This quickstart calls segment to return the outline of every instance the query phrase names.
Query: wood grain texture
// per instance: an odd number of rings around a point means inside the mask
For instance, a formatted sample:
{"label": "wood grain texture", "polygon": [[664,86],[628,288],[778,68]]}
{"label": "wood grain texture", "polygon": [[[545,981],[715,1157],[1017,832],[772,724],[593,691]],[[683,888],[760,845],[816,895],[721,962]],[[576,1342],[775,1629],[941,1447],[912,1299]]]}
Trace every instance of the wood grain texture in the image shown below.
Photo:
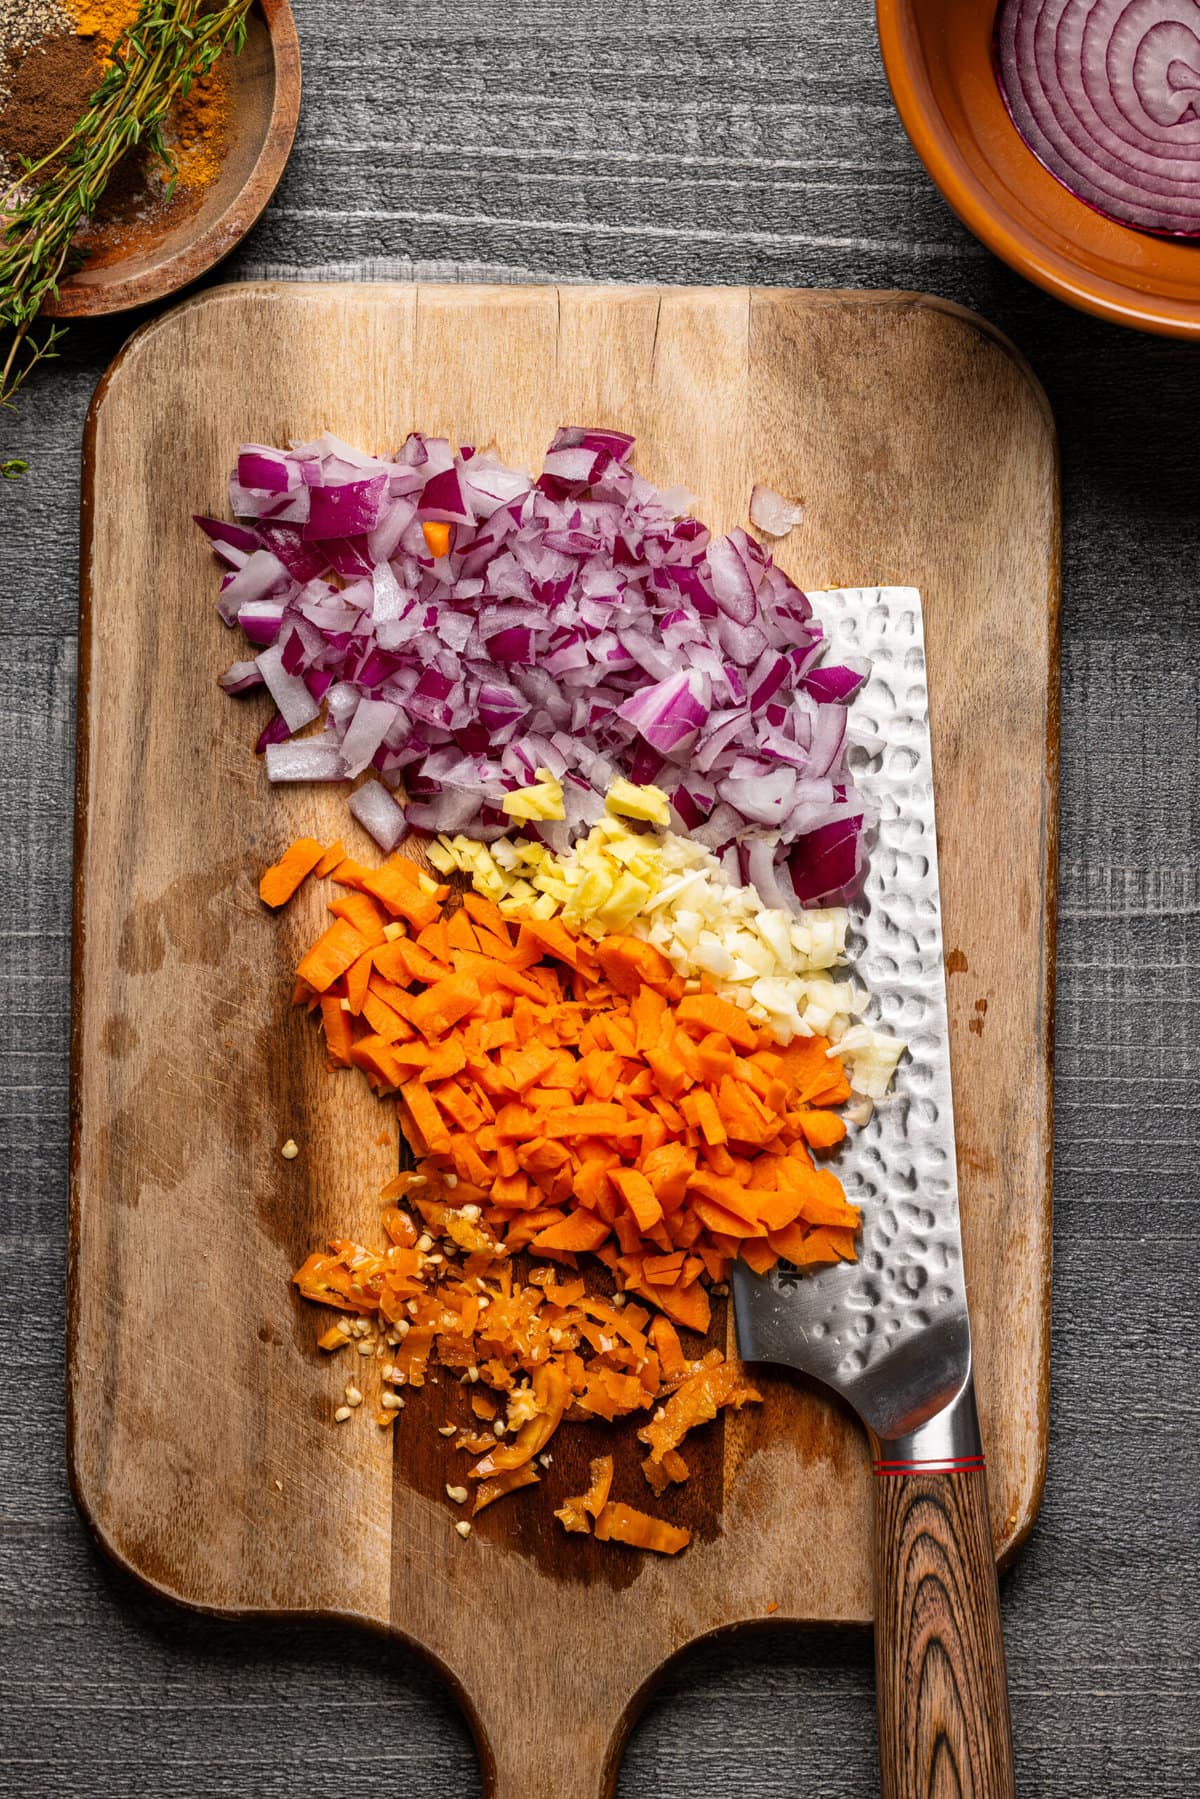
{"label": "wood grain texture", "polygon": [[[468,1545],[451,1532],[429,1423],[412,1407],[395,1438],[328,1425],[340,1375],[312,1353],[313,1319],[287,1286],[292,1267],[336,1225],[371,1234],[375,1194],[397,1159],[372,1100],[325,1077],[313,1032],[289,1008],[285,969],[314,925],[320,896],[306,895],[281,924],[261,914],[254,874],[297,830],[354,835],[337,794],[271,793],[247,749],[256,725],[212,684],[231,642],[207,605],[212,569],[188,518],[219,503],[227,462],[242,437],[274,442],[329,427],[352,441],[384,446],[417,424],[536,464],[556,423],[576,417],[633,430],[649,477],[687,482],[718,529],[742,521],[753,478],[808,496],[808,524],[779,554],[802,585],[913,581],[925,593],[947,942],[971,989],[952,1010],[966,1271],[1006,1269],[1004,1303],[988,1279],[974,1285],[974,1321],[985,1436],[998,1477],[992,1531],[1005,1552],[1029,1529],[1045,1464],[1049,1251],[1049,976],[1053,911],[1057,526],[1054,435],[1040,393],[1010,350],[974,318],[913,296],[690,290],[279,288],[220,289],[143,331],[108,376],[92,415],[88,449],[78,843],[70,1435],[76,1493],[106,1548],[161,1592],[216,1610],[333,1612],[391,1629],[426,1648],[467,1697],[493,1791],[503,1799],[609,1792],[634,1697],[682,1643],[745,1620],[869,1618],[870,1495],[860,1434],[811,1389],[776,1376],[761,1417],[712,1440],[715,1460],[687,1502],[700,1507],[696,1543],[678,1563],[581,1554],[549,1522],[548,1498],[578,1475],[568,1447],[542,1488],[483,1515]],[[288,1135],[303,1146],[296,1163],[277,1155]],[[985,752],[1004,784],[979,779]],[[564,1688],[563,1666],[589,1669]]]}
{"label": "wood grain texture", "polygon": [[219,172],[196,209],[170,227],[153,246],[101,265],[86,265],[67,277],[43,310],[47,317],[90,318],[122,312],[160,301],[192,284],[230,254],[253,227],[280,181],[291,150],[299,118],[301,94],[300,48],[289,0],[260,0],[248,19],[247,41],[240,55],[228,59],[231,102],[228,146]]}
{"label": "wood grain texture", "polygon": [[884,1477],[877,1480],[874,1560],[876,1597],[875,1648],[883,1799],[1015,1799],[1007,1679],[984,1471]]}

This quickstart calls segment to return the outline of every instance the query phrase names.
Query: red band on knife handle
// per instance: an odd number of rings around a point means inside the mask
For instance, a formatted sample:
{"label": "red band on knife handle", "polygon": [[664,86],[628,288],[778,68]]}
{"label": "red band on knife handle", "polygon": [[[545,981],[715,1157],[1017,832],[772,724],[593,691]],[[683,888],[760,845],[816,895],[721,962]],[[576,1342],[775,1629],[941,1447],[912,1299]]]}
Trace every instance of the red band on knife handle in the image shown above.
{"label": "red band on knife handle", "polygon": [[985,1456],[980,1453],[955,1457],[923,1460],[875,1460],[872,1464],[872,1473],[878,1477],[895,1477],[924,1474],[981,1471],[985,1469]]}

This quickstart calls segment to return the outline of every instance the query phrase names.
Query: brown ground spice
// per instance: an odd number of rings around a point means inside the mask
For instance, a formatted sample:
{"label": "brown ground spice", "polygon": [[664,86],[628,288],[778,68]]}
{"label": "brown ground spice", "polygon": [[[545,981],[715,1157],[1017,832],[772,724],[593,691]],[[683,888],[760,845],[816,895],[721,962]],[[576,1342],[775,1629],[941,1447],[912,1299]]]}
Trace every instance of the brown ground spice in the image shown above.
{"label": "brown ground spice", "polygon": [[9,51],[5,84],[10,95],[0,120],[0,144],[15,174],[22,156],[38,163],[61,144],[81,116],[102,76],[94,44],[73,34],[57,35],[23,51]]}
{"label": "brown ground spice", "polygon": [[0,0],[0,113],[9,95],[6,83],[10,53],[23,51],[42,42],[48,37],[69,31],[73,23],[60,0]]}

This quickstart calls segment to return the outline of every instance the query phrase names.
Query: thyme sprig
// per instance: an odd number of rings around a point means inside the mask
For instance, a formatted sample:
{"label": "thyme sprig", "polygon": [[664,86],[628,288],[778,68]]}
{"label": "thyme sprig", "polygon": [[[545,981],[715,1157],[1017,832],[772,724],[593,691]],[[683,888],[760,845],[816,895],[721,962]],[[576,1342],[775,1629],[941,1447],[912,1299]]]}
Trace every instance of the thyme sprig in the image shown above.
{"label": "thyme sprig", "polygon": [[103,78],[91,97],[86,111],[60,145],[36,163],[27,161],[0,200],[0,218],[5,220],[0,241],[0,409],[8,406],[39,360],[55,355],[62,328],[53,326],[39,339],[32,334],[42,304],[58,293],[58,285],[71,260],[75,233],[93,214],[118,163],[140,145],[162,161],[174,182],[174,163],[163,137],[162,125],[173,101],[206,74],[227,47],[239,51],[245,41],[246,19],[252,0],[142,0],[136,20],[114,46]]}

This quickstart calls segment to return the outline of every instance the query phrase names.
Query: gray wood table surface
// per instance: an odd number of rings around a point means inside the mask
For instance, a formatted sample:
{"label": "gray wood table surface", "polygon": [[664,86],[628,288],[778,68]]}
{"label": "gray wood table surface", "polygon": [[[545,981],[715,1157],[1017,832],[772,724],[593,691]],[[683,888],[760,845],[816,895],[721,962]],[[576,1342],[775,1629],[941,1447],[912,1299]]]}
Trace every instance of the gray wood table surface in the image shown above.
{"label": "gray wood table surface", "polygon": [[[902,135],[879,64],[870,0],[463,0],[453,9],[397,0],[296,0],[306,66],[306,104],[293,162],[266,216],[223,275],[768,283],[925,289],[977,309],[1013,336],[1046,386],[1062,435],[1065,515],[1052,1436],[1048,1483],[1037,1527],[1003,1587],[1020,1792],[1050,1799],[1192,1799],[1200,1789],[1196,1656],[1199,1610],[1197,1036],[1200,497],[1196,466],[1200,349],[1119,331],[1062,308],[994,261],[949,214]],[[470,1738],[449,1700],[419,1662],[380,1642],[305,1626],[239,1628],[166,1610],[102,1564],[74,1514],[63,1462],[63,1361],[71,829],[80,435],[93,386],[130,325],[79,327],[0,430],[0,455],[27,454],[32,474],[0,492],[0,859],[2,869],[4,1189],[0,1205],[0,1794],[66,1796],[392,1794],[464,1799],[480,1790]],[[620,1799],[869,1795],[877,1784],[870,1638],[815,1629],[689,1654],[635,1731],[619,1782]]]}

